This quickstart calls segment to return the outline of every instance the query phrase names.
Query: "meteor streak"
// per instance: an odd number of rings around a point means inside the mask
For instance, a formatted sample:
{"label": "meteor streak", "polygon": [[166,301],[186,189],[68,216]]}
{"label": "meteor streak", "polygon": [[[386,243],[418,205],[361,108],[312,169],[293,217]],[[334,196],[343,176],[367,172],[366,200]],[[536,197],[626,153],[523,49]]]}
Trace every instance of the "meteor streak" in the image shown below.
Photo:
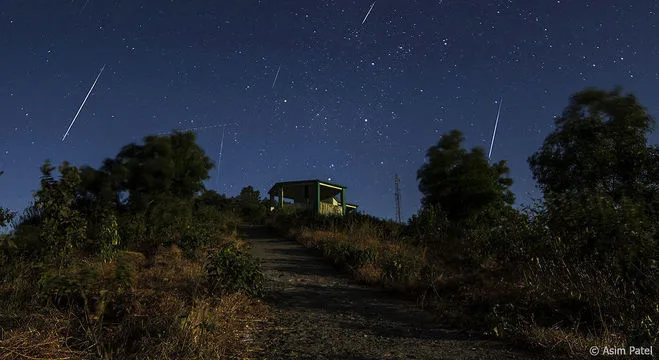
{"label": "meteor streak", "polygon": [[375,1],[371,6],[365,17],[362,22],[362,26],[364,24],[371,12],[375,4]]}
{"label": "meteor streak", "polygon": [[502,102],[503,100],[501,96],[500,100],[497,115],[494,130],[492,138],[491,145],[489,150],[488,159],[490,159],[496,134],[498,124],[501,110]]}
{"label": "meteor streak", "polygon": [[72,121],[61,141],[63,142],[69,133],[69,132],[71,128],[75,122],[78,116],[85,104],[87,100],[94,88],[103,71],[105,67],[105,64],[101,69],[90,89],[79,108]]}
{"label": "meteor streak", "polygon": [[195,127],[183,129],[176,129],[169,131],[161,131],[157,133],[159,135],[168,134],[172,131],[177,131],[181,132],[194,131],[204,130],[213,128],[224,127],[231,125],[239,125],[236,123],[223,123],[221,124],[214,124],[212,125]]}
{"label": "meteor streak", "polygon": [[273,82],[272,86],[273,90],[276,83],[279,73],[281,69],[281,65],[280,65],[276,74],[275,78]]}

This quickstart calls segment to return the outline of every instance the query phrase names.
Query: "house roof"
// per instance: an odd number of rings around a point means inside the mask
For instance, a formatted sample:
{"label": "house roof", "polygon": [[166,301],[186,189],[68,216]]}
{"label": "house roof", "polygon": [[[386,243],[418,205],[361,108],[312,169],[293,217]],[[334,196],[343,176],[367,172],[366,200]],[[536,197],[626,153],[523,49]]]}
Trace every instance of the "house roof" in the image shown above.
{"label": "house roof", "polygon": [[320,183],[343,189],[347,189],[347,187],[345,186],[329,182],[316,179],[312,180],[304,180],[294,181],[278,182],[274,184],[268,192],[268,194],[277,195],[276,190],[281,186],[292,186],[308,184],[312,184]]}

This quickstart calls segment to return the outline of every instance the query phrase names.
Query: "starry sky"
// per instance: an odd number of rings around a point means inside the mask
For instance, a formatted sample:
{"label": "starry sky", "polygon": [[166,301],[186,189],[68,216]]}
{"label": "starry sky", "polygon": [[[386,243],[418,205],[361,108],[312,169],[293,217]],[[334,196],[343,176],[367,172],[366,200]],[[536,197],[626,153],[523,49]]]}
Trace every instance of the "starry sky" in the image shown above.
{"label": "starry sky", "polygon": [[[213,170],[206,186],[233,197],[247,184],[265,193],[274,182],[317,178],[348,186],[347,201],[358,204],[363,212],[388,219],[395,217],[394,174],[400,175],[403,219],[418,211],[421,199],[415,172],[422,165],[427,148],[437,143],[441,134],[455,128],[465,132],[465,146],[489,148],[500,98],[503,102],[492,161],[508,160],[518,205],[540,196],[526,161],[553,129],[553,118],[562,112],[571,94],[590,86],[612,89],[616,84],[635,94],[654,116],[659,115],[659,37],[657,0],[612,1],[560,0],[405,0],[352,1],[268,0],[212,1],[71,0],[0,0],[0,171],[0,205],[19,211],[29,204],[39,184],[39,166],[46,160],[98,167],[106,157],[114,157],[123,145],[140,141],[145,135],[195,128],[200,146],[217,163],[224,131],[220,172]],[[102,67],[106,66],[64,142],[63,136]],[[649,143],[659,143],[656,132]]]}

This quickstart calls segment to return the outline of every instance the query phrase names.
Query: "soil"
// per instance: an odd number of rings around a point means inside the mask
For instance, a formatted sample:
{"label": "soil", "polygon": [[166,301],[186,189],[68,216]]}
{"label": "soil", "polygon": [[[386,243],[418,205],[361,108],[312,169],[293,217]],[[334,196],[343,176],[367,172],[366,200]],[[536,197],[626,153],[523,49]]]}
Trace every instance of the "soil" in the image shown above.
{"label": "soil", "polygon": [[544,359],[551,358],[546,354],[538,354],[513,347],[502,342],[444,326],[439,321],[436,315],[418,308],[415,303],[396,298],[382,289],[360,286],[336,269],[314,251],[306,248],[294,241],[280,238],[269,231],[266,227],[253,226],[241,228],[242,235],[251,247],[251,252],[262,261],[263,268],[268,280],[265,300],[271,308],[272,318],[266,323],[262,324],[253,341],[259,350],[251,356],[258,359]]}

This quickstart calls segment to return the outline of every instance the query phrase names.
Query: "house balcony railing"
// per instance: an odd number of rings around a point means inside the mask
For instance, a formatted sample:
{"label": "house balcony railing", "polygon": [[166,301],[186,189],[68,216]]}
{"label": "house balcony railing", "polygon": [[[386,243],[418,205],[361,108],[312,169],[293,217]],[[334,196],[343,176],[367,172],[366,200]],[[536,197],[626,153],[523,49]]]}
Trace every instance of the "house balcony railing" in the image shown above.
{"label": "house balcony railing", "polygon": [[320,205],[320,214],[327,215],[341,215],[342,213],[342,206],[338,205],[329,204],[321,202]]}
{"label": "house balcony railing", "polygon": [[[329,204],[321,202],[320,205],[320,209],[319,213],[323,215],[342,215],[342,206],[338,205]],[[283,208],[293,208],[298,211],[311,210],[315,210],[314,205],[309,205],[302,203],[285,203]]]}

